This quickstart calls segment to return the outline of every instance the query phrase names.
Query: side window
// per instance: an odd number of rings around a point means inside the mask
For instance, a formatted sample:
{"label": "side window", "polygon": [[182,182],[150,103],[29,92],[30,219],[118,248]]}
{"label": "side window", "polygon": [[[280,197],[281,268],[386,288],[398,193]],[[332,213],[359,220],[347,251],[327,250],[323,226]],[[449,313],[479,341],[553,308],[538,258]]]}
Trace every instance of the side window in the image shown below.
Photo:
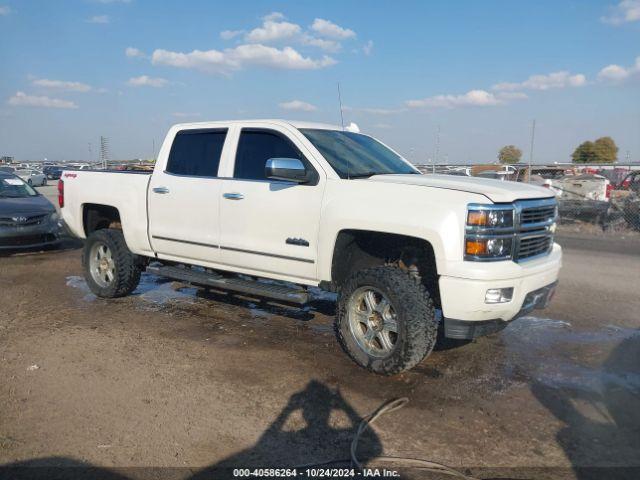
{"label": "side window", "polygon": [[226,136],[227,130],[217,130],[184,130],[177,133],[174,139],[169,156],[166,171],[175,174],[194,176],[217,177],[220,159]]}
{"label": "side window", "polygon": [[304,160],[296,148],[286,139],[277,134],[266,131],[262,131],[242,130],[238,145],[234,169],[234,178],[256,180],[268,180],[265,176],[265,165],[267,160],[271,158],[281,157],[286,158],[298,158],[304,162]]}

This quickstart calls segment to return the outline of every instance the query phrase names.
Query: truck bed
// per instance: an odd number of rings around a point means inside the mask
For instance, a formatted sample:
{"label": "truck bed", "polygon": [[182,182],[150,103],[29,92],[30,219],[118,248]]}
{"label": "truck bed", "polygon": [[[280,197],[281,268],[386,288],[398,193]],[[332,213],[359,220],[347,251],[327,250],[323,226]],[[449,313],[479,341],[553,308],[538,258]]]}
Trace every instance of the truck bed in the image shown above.
{"label": "truck bed", "polygon": [[81,238],[86,238],[84,229],[83,206],[89,204],[106,205],[118,209],[127,244],[131,250],[152,253],[147,232],[147,191],[152,172],[140,171],[134,171],[104,170],[100,171],[86,170],[64,170],[61,176],[64,186],[65,207],[64,212],[64,221],[73,234]]}

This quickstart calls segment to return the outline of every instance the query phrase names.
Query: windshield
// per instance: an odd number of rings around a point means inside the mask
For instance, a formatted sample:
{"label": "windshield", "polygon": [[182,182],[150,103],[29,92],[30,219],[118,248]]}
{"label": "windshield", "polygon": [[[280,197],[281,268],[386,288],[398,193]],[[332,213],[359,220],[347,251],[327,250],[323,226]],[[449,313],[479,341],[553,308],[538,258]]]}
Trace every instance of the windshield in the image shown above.
{"label": "windshield", "polygon": [[0,176],[0,198],[17,198],[37,196],[37,192],[31,187],[19,178],[15,177],[4,177]]}
{"label": "windshield", "polygon": [[341,178],[361,178],[379,174],[412,174],[419,173],[415,168],[408,164],[397,154],[373,138],[365,135],[346,131],[315,129],[302,129],[300,130],[326,159]]}

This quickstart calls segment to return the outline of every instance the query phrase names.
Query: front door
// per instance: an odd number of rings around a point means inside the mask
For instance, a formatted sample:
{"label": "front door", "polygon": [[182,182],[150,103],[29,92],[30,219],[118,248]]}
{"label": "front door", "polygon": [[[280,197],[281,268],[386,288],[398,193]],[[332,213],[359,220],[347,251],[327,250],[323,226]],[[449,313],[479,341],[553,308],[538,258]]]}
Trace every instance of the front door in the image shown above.
{"label": "front door", "polygon": [[152,247],[159,257],[174,260],[213,262],[219,261],[220,226],[219,221],[220,181],[217,177],[218,170],[227,132],[227,129],[192,129],[179,131],[176,135],[164,171],[158,167],[152,176],[148,192],[149,234]]}
{"label": "front door", "polygon": [[[288,137],[274,129],[243,128],[239,136],[232,178],[221,180],[220,200],[221,248],[222,263],[258,275],[262,272],[295,281],[312,283],[317,277],[317,241],[321,206],[325,180]],[[265,177],[265,163],[270,158],[299,158],[314,174],[314,180],[306,184],[270,180]]]}

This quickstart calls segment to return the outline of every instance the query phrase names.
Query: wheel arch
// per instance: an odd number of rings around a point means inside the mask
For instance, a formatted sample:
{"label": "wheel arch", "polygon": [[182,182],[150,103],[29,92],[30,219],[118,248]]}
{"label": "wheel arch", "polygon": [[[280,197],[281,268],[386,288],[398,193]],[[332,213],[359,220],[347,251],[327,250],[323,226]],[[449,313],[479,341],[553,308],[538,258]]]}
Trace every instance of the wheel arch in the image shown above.
{"label": "wheel arch", "polygon": [[84,235],[87,237],[92,233],[98,230],[110,228],[116,228],[121,229],[121,217],[118,208],[109,205],[92,203],[87,203],[82,205],[82,222]]}
{"label": "wheel arch", "polygon": [[438,273],[435,251],[432,243],[425,239],[401,234],[368,230],[352,229],[344,229],[337,232],[331,259],[331,280],[329,284],[329,289],[337,291],[352,272],[363,269],[384,265],[395,265],[415,276],[419,277],[432,294],[434,300],[439,308]]}

